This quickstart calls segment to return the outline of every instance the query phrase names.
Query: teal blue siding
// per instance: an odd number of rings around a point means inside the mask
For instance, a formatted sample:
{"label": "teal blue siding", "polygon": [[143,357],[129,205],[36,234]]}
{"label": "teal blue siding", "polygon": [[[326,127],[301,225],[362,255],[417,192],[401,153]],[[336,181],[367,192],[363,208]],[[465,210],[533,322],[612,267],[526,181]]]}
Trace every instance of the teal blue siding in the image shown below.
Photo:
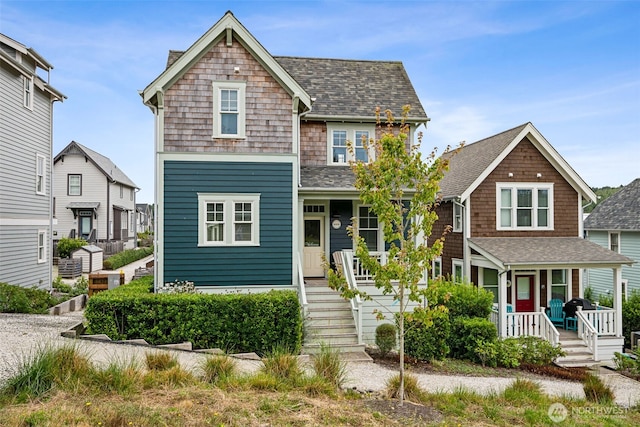
{"label": "teal blue siding", "polygon": [[[587,285],[593,289],[595,298],[601,295],[607,295],[613,293],[613,273],[612,269],[589,269],[588,274]],[[620,231],[620,253],[640,263],[640,232]],[[622,267],[622,280],[627,279],[627,293],[629,294],[633,291],[640,292],[640,269],[636,263],[633,267],[625,266]],[[599,231],[589,230],[587,238],[592,241],[608,249],[608,231]]]}
{"label": "teal blue siding", "polygon": [[[193,281],[196,286],[290,285],[292,281],[292,235],[293,225],[292,204],[293,166],[287,163],[165,161],[164,169],[164,281],[183,280]],[[198,247],[198,193],[260,193],[260,246],[250,246]]]}

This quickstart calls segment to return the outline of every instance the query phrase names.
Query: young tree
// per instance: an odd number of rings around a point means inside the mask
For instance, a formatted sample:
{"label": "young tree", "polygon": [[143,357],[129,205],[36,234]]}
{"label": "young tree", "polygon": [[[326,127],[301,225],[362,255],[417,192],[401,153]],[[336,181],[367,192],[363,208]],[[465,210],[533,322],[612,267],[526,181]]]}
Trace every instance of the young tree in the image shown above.
{"label": "young tree", "polygon": [[[405,105],[400,126],[394,125],[395,121],[391,112],[386,110],[386,127],[381,125],[380,108],[376,110],[379,133],[376,138],[366,142],[369,147],[375,149],[375,159],[370,163],[352,162],[351,167],[355,175],[355,187],[360,191],[360,200],[376,214],[383,228],[384,238],[390,248],[385,263],[371,255],[363,238],[358,236],[356,223],[349,228],[349,232],[356,242],[355,254],[363,265],[372,275],[375,285],[385,295],[393,295],[395,304],[398,308],[397,322],[399,339],[400,367],[399,403],[403,406],[404,394],[404,324],[410,302],[421,303],[425,296],[418,285],[430,268],[432,260],[441,255],[445,235],[449,230],[443,230],[441,236],[428,245],[427,240],[432,233],[434,223],[438,218],[434,208],[438,205],[439,183],[448,167],[448,160],[436,156],[435,150],[424,159],[420,150],[422,135],[418,135],[418,143],[407,148],[408,126],[405,122],[410,107]],[[362,291],[351,289],[340,270],[335,272],[329,269],[328,274],[330,287],[340,292],[344,298],[349,299],[358,295],[362,298],[375,301],[374,297]],[[375,310],[378,319],[385,318],[382,310]],[[353,151],[353,144],[348,148]]]}

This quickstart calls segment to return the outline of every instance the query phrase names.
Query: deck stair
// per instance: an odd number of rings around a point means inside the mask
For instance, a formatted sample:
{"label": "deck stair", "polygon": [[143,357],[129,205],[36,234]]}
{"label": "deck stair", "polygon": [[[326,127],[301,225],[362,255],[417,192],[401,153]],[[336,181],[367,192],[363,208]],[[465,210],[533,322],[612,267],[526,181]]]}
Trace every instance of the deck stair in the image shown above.
{"label": "deck stair", "polygon": [[339,293],[329,288],[326,279],[306,279],[305,286],[308,305],[308,315],[305,321],[305,341],[303,345],[303,354],[313,354],[319,352],[321,345],[325,344],[341,352],[344,359],[351,361],[369,361],[373,360],[365,353],[365,344],[358,344],[358,337],[350,303],[342,298]]}
{"label": "deck stair", "polygon": [[568,368],[575,367],[591,367],[600,365],[599,361],[594,360],[593,355],[584,342],[578,337],[576,332],[560,330],[560,345],[567,355],[557,359],[555,364],[559,366]]}

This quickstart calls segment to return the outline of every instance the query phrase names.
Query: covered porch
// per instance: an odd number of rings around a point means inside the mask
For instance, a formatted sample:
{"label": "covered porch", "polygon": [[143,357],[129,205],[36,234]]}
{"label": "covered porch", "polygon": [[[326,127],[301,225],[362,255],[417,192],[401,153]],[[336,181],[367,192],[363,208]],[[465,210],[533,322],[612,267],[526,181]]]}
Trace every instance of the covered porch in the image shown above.
{"label": "covered porch", "polygon": [[[538,336],[555,345],[560,343],[560,329],[573,330],[597,362],[612,359],[614,353],[623,351],[622,316],[621,266],[634,263],[630,259],[593,243],[577,237],[488,237],[468,239],[472,276],[476,276],[478,285],[494,292],[496,305],[492,318],[501,337]],[[582,310],[580,306],[572,316],[572,322],[553,322],[546,311],[552,300],[566,302],[574,298],[583,296],[581,276],[584,268],[610,269],[614,281],[613,307],[596,306],[596,310]],[[496,281],[488,284],[482,279],[493,276],[484,270],[492,271]]]}

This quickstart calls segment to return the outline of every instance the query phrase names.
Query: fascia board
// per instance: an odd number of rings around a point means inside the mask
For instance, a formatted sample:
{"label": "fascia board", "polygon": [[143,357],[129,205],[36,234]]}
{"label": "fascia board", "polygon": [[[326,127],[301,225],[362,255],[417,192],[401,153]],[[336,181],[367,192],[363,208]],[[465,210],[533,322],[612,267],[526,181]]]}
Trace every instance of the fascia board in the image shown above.
{"label": "fascia board", "polygon": [[311,107],[311,98],[304,90],[284,69],[231,13],[227,13],[202,36],[177,60],[148,86],[143,90],[143,101],[146,105],[155,95],[158,89],[165,90],[169,87],[195,62],[204,55],[209,47],[224,38],[228,27],[234,31],[242,45],[250,51],[253,55],[287,90],[293,96],[297,96],[307,107]]}
{"label": "fascia board", "polygon": [[481,255],[497,266],[502,270],[508,270],[507,266],[498,258],[487,252],[482,248],[472,242],[473,241],[468,240],[467,241],[470,248],[476,251]]}
{"label": "fascia board", "polygon": [[45,82],[36,74],[18,62],[4,51],[0,49],[0,60],[2,60],[11,67],[22,75],[26,77],[34,77],[34,84],[41,90],[55,96],[58,100],[62,101],[67,98],[66,96]]}
{"label": "fascia board", "polygon": [[[311,113],[304,116],[303,121],[314,121],[337,122],[376,123],[375,111],[371,116],[335,116],[315,114]],[[418,125],[427,123],[431,119],[427,117],[407,117],[405,120],[406,123]],[[399,119],[396,123],[400,123]]]}

